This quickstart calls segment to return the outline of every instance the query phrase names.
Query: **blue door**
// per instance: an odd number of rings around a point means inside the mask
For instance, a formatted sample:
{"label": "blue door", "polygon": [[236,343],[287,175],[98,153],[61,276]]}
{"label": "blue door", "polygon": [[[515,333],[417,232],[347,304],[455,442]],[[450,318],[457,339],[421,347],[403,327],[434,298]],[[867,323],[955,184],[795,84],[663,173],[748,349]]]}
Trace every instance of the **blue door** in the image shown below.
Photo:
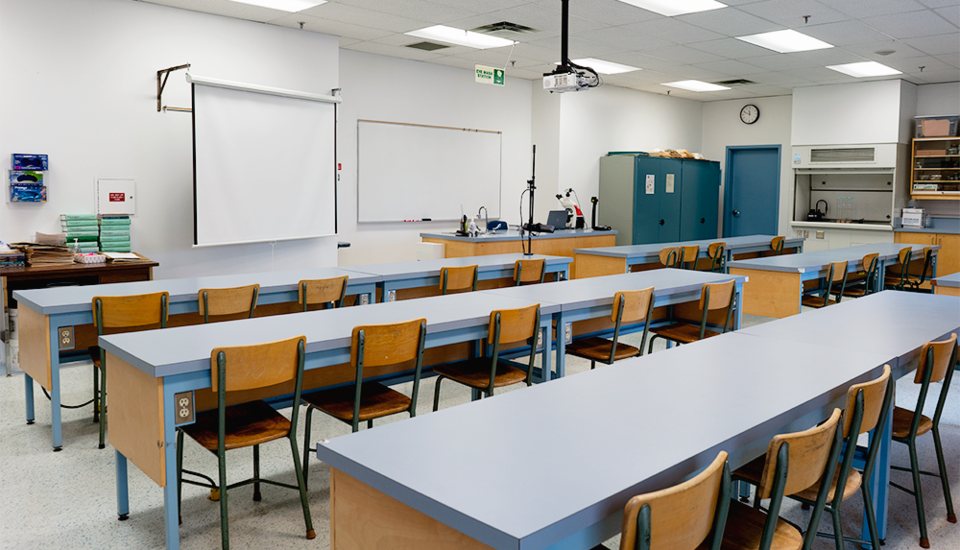
{"label": "blue door", "polygon": [[724,237],[732,237],[759,234],[778,234],[778,221],[780,174],[780,145],[756,146],[728,147],[726,154],[723,230]]}

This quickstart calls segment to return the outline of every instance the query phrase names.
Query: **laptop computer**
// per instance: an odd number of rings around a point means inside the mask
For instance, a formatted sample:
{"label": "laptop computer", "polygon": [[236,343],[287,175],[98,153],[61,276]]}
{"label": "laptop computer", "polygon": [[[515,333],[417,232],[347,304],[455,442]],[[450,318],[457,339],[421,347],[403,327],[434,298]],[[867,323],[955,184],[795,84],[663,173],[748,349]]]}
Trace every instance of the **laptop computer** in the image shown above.
{"label": "laptop computer", "polygon": [[567,219],[567,210],[555,210],[548,213],[547,224],[553,226],[557,230],[561,230],[566,229]]}

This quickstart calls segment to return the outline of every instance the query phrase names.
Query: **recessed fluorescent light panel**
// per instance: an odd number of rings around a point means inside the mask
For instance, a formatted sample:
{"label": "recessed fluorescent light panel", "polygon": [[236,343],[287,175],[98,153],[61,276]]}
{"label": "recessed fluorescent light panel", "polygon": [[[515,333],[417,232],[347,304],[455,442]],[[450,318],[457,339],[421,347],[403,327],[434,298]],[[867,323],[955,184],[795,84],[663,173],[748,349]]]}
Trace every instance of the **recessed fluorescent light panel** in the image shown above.
{"label": "recessed fluorescent light panel", "polygon": [[737,37],[737,39],[781,53],[789,53],[825,49],[835,47],[830,44],[793,30],[784,30],[747,36]]}
{"label": "recessed fluorescent light panel", "polygon": [[642,70],[636,67],[602,60],[593,58],[585,58],[581,59],[573,59],[573,63],[591,68],[602,74],[610,75]]}
{"label": "recessed fluorescent light panel", "polygon": [[650,11],[666,16],[672,16],[712,10],[727,7],[725,4],[712,0],[619,0],[622,2]]}
{"label": "recessed fluorescent light panel", "polygon": [[870,61],[868,62],[860,62],[837,65],[826,66],[826,68],[843,73],[856,78],[886,76],[902,74],[900,71],[876,62]]}
{"label": "recessed fluorescent light panel", "polygon": [[231,0],[240,3],[275,9],[290,12],[298,12],[326,3],[328,0]]}
{"label": "recessed fluorescent light panel", "polygon": [[513,45],[514,41],[506,39],[441,25],[435,26],[409,32],[404,34],[412,36],[479,49],[486,49]]}
{"label": "recessed fluorescent light panel", "polygon": [[686,81],[680,81],[668,83],[662,83],[662,85],[672,87],[679,88],[691,91],[698,92],[729,90],[729,87],[722,86],[695,80],[688,80]]}

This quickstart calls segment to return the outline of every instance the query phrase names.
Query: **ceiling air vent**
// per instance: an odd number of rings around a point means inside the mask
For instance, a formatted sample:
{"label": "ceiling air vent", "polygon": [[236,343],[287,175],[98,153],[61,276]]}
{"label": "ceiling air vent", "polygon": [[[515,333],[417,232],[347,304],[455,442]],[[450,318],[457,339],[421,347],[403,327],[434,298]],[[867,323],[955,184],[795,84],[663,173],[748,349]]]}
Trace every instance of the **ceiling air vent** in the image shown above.
{"label": "ceiling air vent", "polygon": [[863,162],[875,162],[875,148],[871,147],[865,147],[863,148],[847,148],[811,149],[810,158],[811,163]]}
{"label": "ceiling air vent", "polygon": [[537,32],[537,30],[523,25],[505,21],[482,26],[472,29],[473,32],[492,34],[498,34],[498,35],[511,33],[522,34]]}
{"label": "ceiling air vent", "polygon": [[433,51],[446,48],[450,46],[435,43],[431,42],[425,41],[406,45],[406,47],[426,51]]}
{"label": "ceiling air vent", "polygon": [[723,86],[731,87],[736,86],[740,86],[756,84],[756,82],[745,79],[732,79],[723,81],[713,82],[713,84]]}

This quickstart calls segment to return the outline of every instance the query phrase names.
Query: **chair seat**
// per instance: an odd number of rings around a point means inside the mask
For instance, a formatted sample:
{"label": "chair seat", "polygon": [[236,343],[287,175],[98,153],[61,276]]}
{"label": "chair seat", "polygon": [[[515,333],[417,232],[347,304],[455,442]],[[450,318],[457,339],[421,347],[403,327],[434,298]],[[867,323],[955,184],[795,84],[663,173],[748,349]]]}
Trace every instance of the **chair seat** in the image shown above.
{"label": "chair seat", "polygon": [[[264,401],[253,401],[226,408],[225,437],[225,449],[227,450],[257,445],[285,437],[289,434],[291,425],[288,419],[279,413]],[[206,449],[216,452],[218,444],[218,410],[214,409],[196,414],[196,423],[180,429]]]}
{"label": "chair seat", "polygon": [[[908,437],[915,413],[907,409],[895,407],[893,416],[892,431],[893,437],[905,438]],[[932,430],[933,426],[932,420],[924,415],[922,415],[916,435],[922,435]]]}
{"label": "chair seat", "polygon": [[[675,323],[668,326],[653,328],[650,331],[655,334],[667,339],[682,343],[691,343],[699,340],[700,326],[687,323]],[[704,330],[704,339],[720,335],[721,333],[708,329]]]}
{"label": "chair seat", "polygon": [[[847,477],[843,491],[841,502],[846,500],[857,493],[862,482],[862,476],[858,470],[851,468]],[[819,482],[805,490],[800,492],[795,495],[801,499],[812,502],[816,501],[821,485]],[[834,503],[834,497],[837,487],[837,483],[841,467],[840,469],[839,464],[831,483],[830,491],[827,497],[827,503]]]}
{"label": "chair seat", "polygon": [[818,308],[825,307],[825,305],[833,305],[837,303],[835,300],[829,299],[827,301],[824,305],[823,297],[819,296],[811,295],[804,295],[801,300],[801,305],[809,307]]}
{"label": "chair seat", "polygon": [[[361,389],[361,401],[359,411],[359,421],[364,421],[391,415],[409,410],[411,399],[405,395],[377,382],[363,382]],[[303,395],[302,401],[346,422],[352,422],[353,418],[356,385],[349,385],[314,393]]]}
{"label": "chair seat", "polygon": [[900,275],[894,276],[886,275],[883,281],[884,285],[901,285],[901,279]]}
{"label": "chair seat", "polygon": [[756,486],[759,486],[762,476],[763,468],[765,464],[765,456],[762,455],[731,473],[733,477],[745,480]]}
{"label": "chair seat", "polygon": [[867,295],[866,289],[862,287],[860,288],[847,288],[842,292],[843,296],[854,297],[862,297]]}
{"label": "chair seat", "polygon": [[[448,378],[475,389],[484,389],[489,388],[491,367],[490,358],[480,357],[445,365],[441,365],[434,368],[435,372]],[[500,361],[497,366],[494,382],[494,388],[507,386],[525,381],[527,377],[527,372]]]}
{"label": "chair seat", "polygon": [[[755,550],[759,549],[764,524],[766,520],[766,514],[743,503],[734,500],[730,502],[730,507],[721,545],[721,550]],[[778,518],[770,550],[795,550],[802,547],[803,541],[801,533],[794,527],[785,521]]]}
{"label": "chair seat", "polygon": [[[578,339],[567,345],[565,349],[566,353],[587,359],[605,362],[609,360],[612,345],[612,341],[598,337],[587,337],[589,338]],[[624,359],[640,355],[640,349],[623,343],[618,343],[616,349],[614,356],[614,361],[618,361]]]}

